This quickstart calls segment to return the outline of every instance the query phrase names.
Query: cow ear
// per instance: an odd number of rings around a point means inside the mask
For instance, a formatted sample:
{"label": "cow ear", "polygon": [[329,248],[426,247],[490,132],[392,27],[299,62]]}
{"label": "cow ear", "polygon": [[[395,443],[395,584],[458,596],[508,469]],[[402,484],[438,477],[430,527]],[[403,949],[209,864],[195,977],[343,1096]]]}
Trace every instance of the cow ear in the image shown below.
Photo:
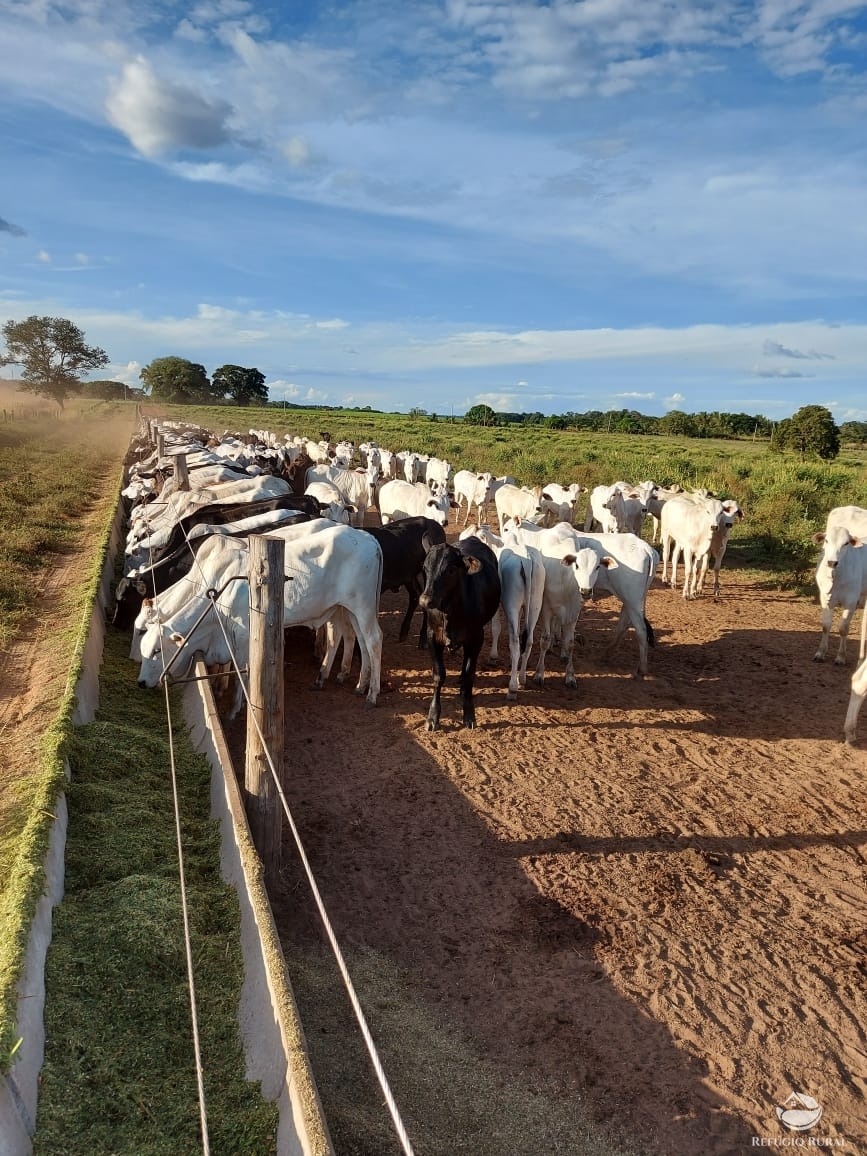
{"label": "cow ear", "polygon": [[818,544],[823,544],[825,540],[826,536],[824,532],[816,532],[812,537],[813,541]]}
{"label": "cow ear", "polygon": [[481,562],[476,557],[469,555],[464,555],[464,564],[468,574],[473,575],[477,573],[481,570]]}
{"label": "cow ear", "polygon": [[618,568],[618,562],[612,557],[607,555],[600,558],[600,564],[608,569],[614,569]]}
{"label": "cow ear", "polygon": [[170,636],[170,640],[179,646],[185,641],[183,635],[176,632],[173,632]]}
{"label": "cow ear", "polygon": [[572,566],[577,560],[577,556],[571,553],[564,556],[561,560],[561,564],[565,566]]}

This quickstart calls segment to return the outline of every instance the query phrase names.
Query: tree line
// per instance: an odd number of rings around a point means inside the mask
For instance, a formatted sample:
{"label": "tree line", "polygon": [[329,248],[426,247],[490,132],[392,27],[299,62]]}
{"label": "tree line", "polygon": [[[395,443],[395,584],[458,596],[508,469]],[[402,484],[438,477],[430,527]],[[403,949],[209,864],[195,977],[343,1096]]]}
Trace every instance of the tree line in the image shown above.
{"label": "tree line", "polygon": [[204,366],[179,357],[157,358],[140,371],[144,390],[137,390],[120,382],[108,380],[82,381],[82,375],[109,365],[109,357],[103,349],[86,343],[83,331],[70,320],[58,317],[32,315],[23,321],[8,320],[1,328],[7,351],[0,358],[0,367],[14,364],[23,367],[18,389],[51,399],[62,408],[68,396],[80,395],[109,399],[147,393],[154,399],[181,404],[232,404],[240,406],[267,405],[268,393],[264,376],[258,369],[229,364],[218,367],[209,379]]}
{"label": "tree line", "polygon": [[[481,403],[470,408],[461,420],[468,424],[488,426],[516,424],[591,431],[704,438],[768,438],[772,452],[791,451],[829,461],[838,455],[842,440],[867,443],[867,423],[854,421],[837,426],[829,410],[819,405],[804,406],[791,417],[774,423],[764,416],[743,413],[670,411],[659,417],[625,409],[557,414],[497,412]],[[133,396],[141,392],[114,380],[81,381],[82,375],[108,365],[109,357],[101,348],[87,345],[82,330],[66,318],[29,316],[24,322],[7,321],[1,329],[7,348],[0,365],[19,364],[23,367],[19,389],[50,398],[62,407],[66,397],[75,394],[105,398]],[[151,398],[171,403],[210,405],[265,406],[270,403],[264,376],[258,369],[229,364],[216,368],[210,378],[203,365],[173,355],[155,359],[139,371],[144,390]],[[416,407],[410,416],[438,418]]]}

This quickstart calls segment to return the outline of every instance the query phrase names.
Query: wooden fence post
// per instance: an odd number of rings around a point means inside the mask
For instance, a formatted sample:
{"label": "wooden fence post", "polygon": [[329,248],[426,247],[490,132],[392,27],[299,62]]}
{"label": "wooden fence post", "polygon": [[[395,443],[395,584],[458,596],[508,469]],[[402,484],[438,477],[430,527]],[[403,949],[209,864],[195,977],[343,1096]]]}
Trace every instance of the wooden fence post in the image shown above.
{"label": "wooden fence post", "polygon": [[[247,723],[245,777],[247,812],[254,844],[262,860],[266,883],[277,883],[281,860],[282,807],[271,770],[265,757],[265,748],[269,751],[278,774],[282,776],[284,744],[283,609],[284,563],[284,542],[262,535],[250,535],[249,582],[250,604],[249,653],[249,686],[250,704]],[[258,722],[262,737],[254,724],[254,718]]]}
{"label": "wooden fence post", "polygon": [[177,491],[189,491],[190,487],[186,454],[176,454],[174,460],[175,460],[176,488]]}

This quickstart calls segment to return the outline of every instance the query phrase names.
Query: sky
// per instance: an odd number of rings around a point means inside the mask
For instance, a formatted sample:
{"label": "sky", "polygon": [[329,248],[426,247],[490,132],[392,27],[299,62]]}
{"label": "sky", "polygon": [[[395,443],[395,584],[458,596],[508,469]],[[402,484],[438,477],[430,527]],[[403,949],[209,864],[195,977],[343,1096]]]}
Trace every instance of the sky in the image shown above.
{"label": "sky", "polygon": [[352,0],[344,3],[150,2],[146,0],[0,0],[0,322],[41,314],[67,317],[110,356],[110,366],[96,374],[138,385],[141,367],[162,356],[259,368],[273,400],[459,415],[475,404],[544,414],[625,408],[660,415],[670,410],[748,412],[779,420],[805,404],[825,404],[839,422],[867,417],[867,1],[842,0],[421,0]]}

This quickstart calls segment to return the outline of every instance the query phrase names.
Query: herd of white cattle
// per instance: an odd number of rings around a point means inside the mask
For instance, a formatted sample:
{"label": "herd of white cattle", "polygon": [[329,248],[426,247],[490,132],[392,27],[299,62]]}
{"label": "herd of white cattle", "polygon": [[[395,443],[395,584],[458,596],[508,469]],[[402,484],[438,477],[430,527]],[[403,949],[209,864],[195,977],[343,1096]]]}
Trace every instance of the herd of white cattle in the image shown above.
{"label": "herd of white cattle", "polygon": [[[316,499],[321,516],[287,525],[276,515],[251,518],[250,531],[279,536],[285,543],[284,625],[305,625],[320,630],[321,664],[315,686],[325,683],[342,644],[341,681],[348,676],[356,640],[362,659],[356,691],[375,706],[381,683],[382,633],[378,620],[383,560],[376,540],[362,529],[369,509],[376,510],[382,525],[420,517],[448,527],[452,509],[464,536],[475,534],[495,552],[501,580],[501,610],[492,621],[490,661],[496,662],[503,614],[512,658],[507,697],[514,699],[527,680],[527,668],[538,625],[540,633],[534,684],[543,685],[547,650],[559,641],[567,686],[576,686],[572,649],[584,600],[592,596],[613,595],[622,605],[611,646],[633,625],[639,644],[638,676],[646,674],[653,632],[645,613],[646,597],[661,561],[661,581],[676,588],[679,561],[683,560],[682,598],[700,597],[711,562],[714,570],[713,597],[720,598],[720,569],[732,526],[744,516],[737,501],[721,499],[705,490],[619,481],[587,491],[577,483],[524,487],[516,479],[451,467],[447,460],[410,451],[392,452],[374,444],[275,435],[262,429],[214,438],[176,423],[162,423],[163,459],[150,449],[131,465],[124,495],[131,505],[124,577],[133,581],[152,565],[155,554],[192,509],[259,501],[296,491]],[[188,673],[197,652],[212,666],[247,665],[249,598],[246,581],[248,550],[242,530],[196,526],[195,561],[190,571],[158,595],[145,599],[134,627],[131,657],[141,663],[139,682],[156,687],[168,669],[176,678]],[[836,664],[844,664],[850,620],[867,593],[867,509],[849,505],[831,510],[825,530],[814,539],[823,548],[816,572],[822,615],[822,636],[814,660],[826,658],[835,607],[842,608]],[[860,650],[844,727],[845,740],[853,744],[860,706],[867,695],[867,614],[863,615]],[[180,490],[172,462],[181,453],[187,461],[189,490]],[[583,527],[577,529],[578,499],[588,493]],[[302,484],[285,480],[296,463],[303,463]],[[242,690],[237,685],[231,716],[241,708]],[[486,522],[492,505],[496,514],[498,534]],[[641,537],[647,519],[651,542]],[[220,615],[204,613],[212,603]]]}

